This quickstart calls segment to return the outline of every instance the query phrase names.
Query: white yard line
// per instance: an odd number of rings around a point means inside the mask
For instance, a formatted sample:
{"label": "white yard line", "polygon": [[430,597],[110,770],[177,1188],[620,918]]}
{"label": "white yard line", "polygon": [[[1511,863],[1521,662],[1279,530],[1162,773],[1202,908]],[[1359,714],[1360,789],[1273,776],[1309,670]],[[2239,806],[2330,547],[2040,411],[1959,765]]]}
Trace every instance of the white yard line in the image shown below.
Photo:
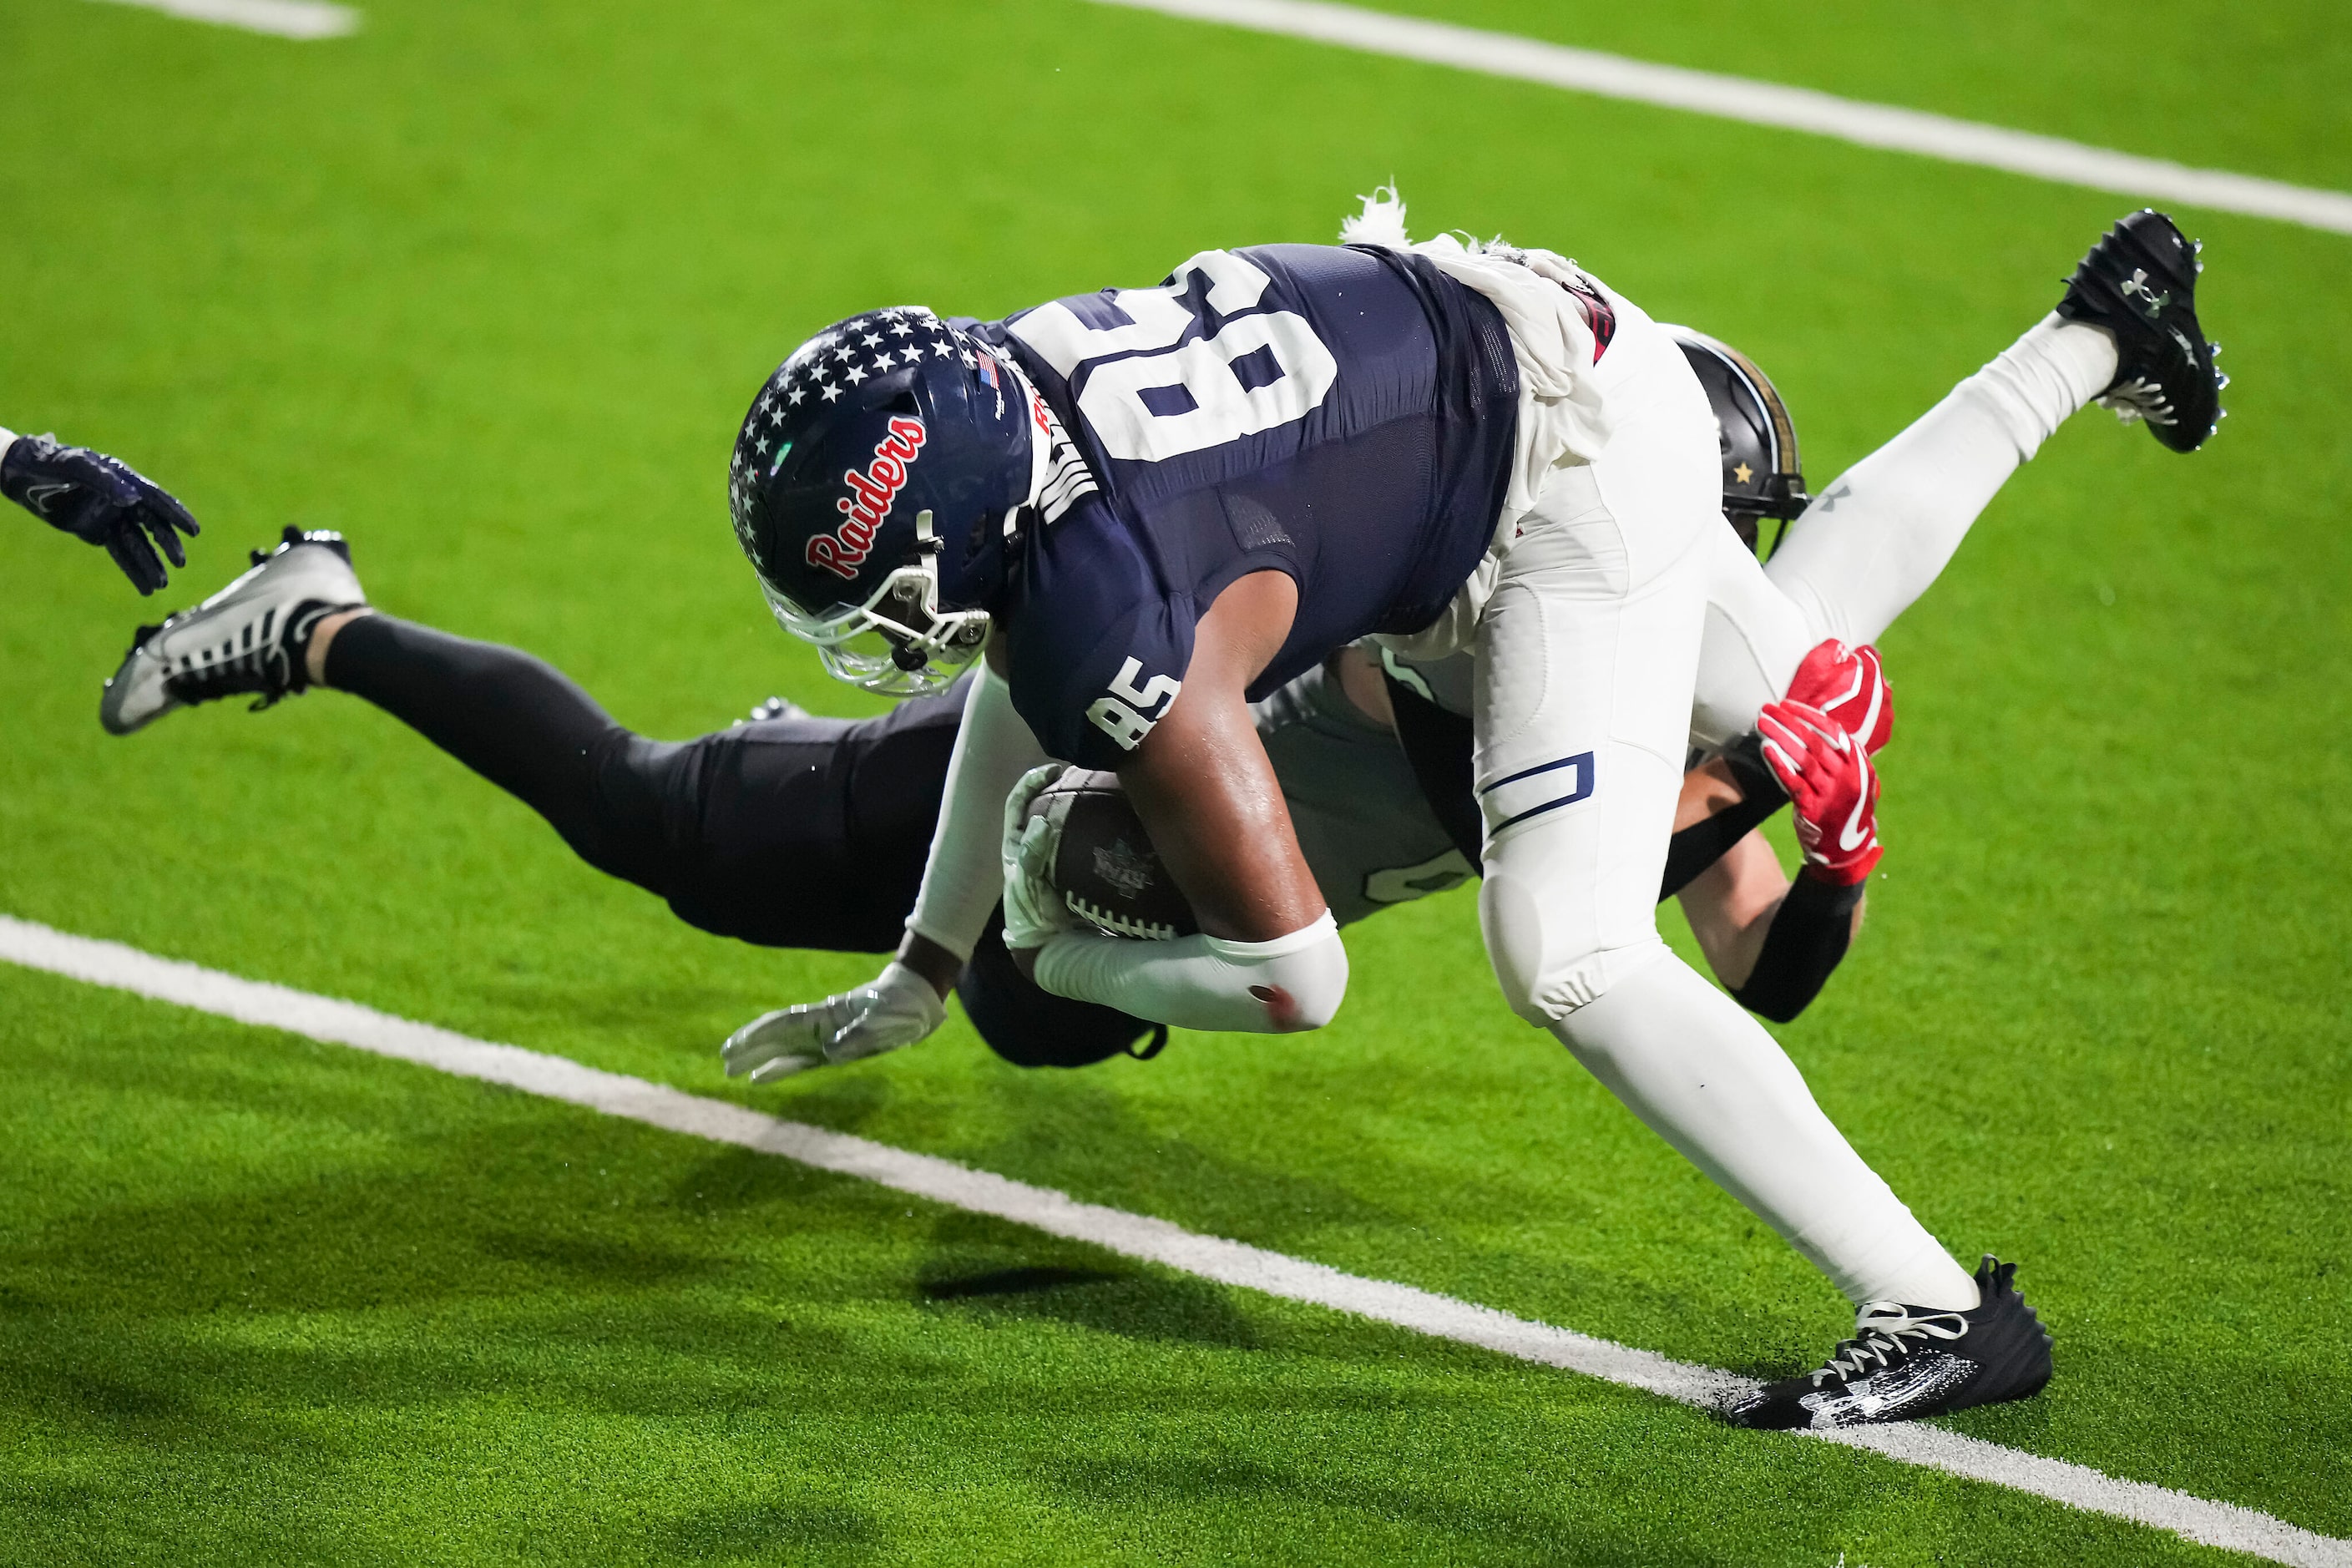
{"label": "white yard line", "polygon": [[[553,1099],[666,1130],[771,1153],[971,1213],[983,1214],[1211,1280],[1327,1308],[1704,1406],[1752,1384],[1736,1376],[1395,1282],[1375,1279],[1102,1205],[928,1155],[779,1118],[547,1054],[479,1040],[353,1004],[236,976],[0,915],[0,960]],[[1861,1428],[1826,1436],[1888,1458],[2172,1531],[2190,1540],[2307,1568],[2352,1568],[2352,1542],[2322,1536],[2256,1511],[1989,1443],[1938,1427],[1913,1425]]]}
{"label": "white yard line", "polygon": [[350,7],[317,0],[105,0],[110,3],[152,10],[183,19],[228,26],[260,34],[301,40],[315,40],[347,36],[359,30],[361,13]]}
{"label": "white yard line", "polygon": [[2011,172],[2153,201],[2177,202],[2352,235],[2352,195],[2147,158],[2058,138],[1753,79],[1658,64],[1509,35],[1314,0],[1096,0],[1099,4],[1120,5],[1640,102]]}

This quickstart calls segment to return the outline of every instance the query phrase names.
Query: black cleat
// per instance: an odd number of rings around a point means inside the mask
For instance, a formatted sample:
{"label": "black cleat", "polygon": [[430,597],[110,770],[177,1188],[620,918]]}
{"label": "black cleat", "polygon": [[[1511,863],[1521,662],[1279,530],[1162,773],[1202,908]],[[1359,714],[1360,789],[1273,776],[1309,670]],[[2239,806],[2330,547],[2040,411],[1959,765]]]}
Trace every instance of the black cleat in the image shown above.
{"label": "black cleat", "polygon": [[2168,216],[2148,208],[2123,218],[2095,244],[2074,271],[2056,311],[2062,318],[2106,329],[2115,338],[2119,360],[2116,379],[2097,399],[2126,423],[2143,418],[2159,443],[2175,451],[2190,452],[2207,441],[2223,416],[2218,395],[2229,380],[2213,364],[2220,348],[2207,342],[2194,310],[2194,290],[2202,266],[2197,244],[2187,239]]}
{"label": "black cleat", "polygon": [[254,695],[259,709],[308,689],[305,659],[311,632],[326,615],[367,604],[341,533],[289,527],[275,551],[252,552],[252,568],[198,605],[168,617],[160,626],[142,626],[123,663],[106,683],[100,713],[104,729],[125,735],[178,708],[239,693]]}
{"label": "black cleat", "polygon": [[1841,1343],[1828,1363],[1817,1371],[1771,1384],[1726,1410],[1726,1418],[1738,1426],[1774,1429],[1820,1429],[1918,1419],[1983,1405],[2025,1398],[2040,1391],[2052,1376],[2051,1337],[2012,1284],[2015,1264],[2001,1264],[1986,1254],[1976,1276],[1981,1303],[1969,1312],[1938,1311],[1883,1301],[1867,1302],[1858,1310],[1856,1336]]}

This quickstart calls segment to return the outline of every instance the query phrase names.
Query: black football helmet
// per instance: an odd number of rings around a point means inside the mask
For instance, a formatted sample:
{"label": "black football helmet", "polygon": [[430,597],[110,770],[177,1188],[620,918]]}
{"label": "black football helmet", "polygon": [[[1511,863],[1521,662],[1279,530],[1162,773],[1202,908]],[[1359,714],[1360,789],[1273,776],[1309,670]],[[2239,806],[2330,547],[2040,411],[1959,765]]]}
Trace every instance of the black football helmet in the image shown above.
{"label": "black football helmet", "polygon": [[1809,506],[1792,418],[1770,380],[1744,354],[1716,339],[1683,326],[1665,324],[1706,392],[1717,422],[1723,469],[1723,508],[1727,521],[1750,550],[1762,557],[1769,554],[1761,539],[1761,522],[1769,518],[1779,522],[1771,544],[1776,547],[1788,524]]}
{"label": "black football helmet", "polygon": [[738,434],[730,467],[730,505],[736,533],[781,624],[814,647],[832,675],[866,689],[898,696],[943,689],[979,652],[987,636],[987,605],[1003,582],[1004,547],[1017,510],[1036,492],[1043,477],[1050,415],[1009,358],[918,306],[851,316],[810,338],[767,380]]}

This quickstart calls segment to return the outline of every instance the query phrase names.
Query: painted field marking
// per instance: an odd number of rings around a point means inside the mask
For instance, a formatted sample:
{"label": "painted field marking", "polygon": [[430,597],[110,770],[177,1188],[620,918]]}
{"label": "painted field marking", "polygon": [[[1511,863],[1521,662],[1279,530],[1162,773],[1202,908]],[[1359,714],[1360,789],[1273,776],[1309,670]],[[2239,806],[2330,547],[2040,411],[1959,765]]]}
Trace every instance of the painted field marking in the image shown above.
{"label": "painted field marking", "polygon": [[2063,139],[1754,79],[1649,62],[1510,35],[1315,0],[1095,0],[1098,4],[1119,5],[1776,128],[1814,133],[1873,148],[1906,152],[2152,200],[2168,200],[2352,235],[2352,195],[2129,154]]}
{"label": "painted field marking", "polygon": [[[1102,1205],[982,1171],[519,1047],[479,1040],[352,1003],[263,983],[0,915],[1,961],[528,1092],[665,1130],[766,1152],[974,1214],[986,1215],[1223,1284],[1323,1307],[1706,1407],[1754,1386],[1749,1380],[1402,1284],[1371,1279]],[[2352,1542],[2319,1535],[2256,1510],[2013,1449],[1934,1426],[1905,1425],[1805,1435],[2173,1532],[2192,1541],[2305,1568],[2352,1568]]]}
{"label": "painted field marking", "polygon": [[352,8],[319,0],[103,0],[108,3],[152,10],[183,19],[234,27],[260,34],[301,40],[315,40],[347,36],[360,29],[361,14]]}

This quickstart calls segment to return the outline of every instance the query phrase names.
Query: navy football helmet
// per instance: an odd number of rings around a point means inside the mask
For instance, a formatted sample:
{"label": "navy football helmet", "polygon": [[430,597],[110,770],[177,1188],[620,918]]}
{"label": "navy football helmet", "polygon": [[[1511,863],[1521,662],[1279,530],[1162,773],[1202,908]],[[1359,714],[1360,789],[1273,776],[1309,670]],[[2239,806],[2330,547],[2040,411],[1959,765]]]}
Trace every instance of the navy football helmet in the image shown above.
{"label": "navy football helmet", "polygon": [[730,500],[736,533],[781,624],[814,647],[835,678],[878,693],[903,695],[941,689],[982,650],[1018,510],[1036,492],[1044,474],[1048,415],[1010,359],[918,306],[851,316],[810,338],[769,378],[747,416],[732,452]]}
{"label": "navy football helmet", "polygon": [[1791,416],[1769,379],[1744,354],[1714,338],[1679,325],[1664,324],[1705,388],[1717,421],[1723,468],[1723,506],[1726,517],[1748,548],[1762,557],[1770,552],[1761,547],[1760,522],[1769,518],[1781,523],[1772,541],[1775,547],[1790,521],[1809,506]]}

